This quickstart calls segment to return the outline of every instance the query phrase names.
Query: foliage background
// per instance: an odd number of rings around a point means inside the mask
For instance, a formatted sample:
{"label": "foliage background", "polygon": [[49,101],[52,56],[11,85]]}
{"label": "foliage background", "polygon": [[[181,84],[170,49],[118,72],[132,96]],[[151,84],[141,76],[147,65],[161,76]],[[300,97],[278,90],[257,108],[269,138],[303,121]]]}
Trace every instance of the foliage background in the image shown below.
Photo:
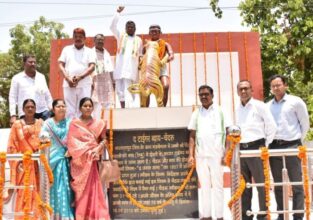
{"label": "foliage background", "polygon": [[[313,123],[313,84],[312,80],[313,74],[313,0],[243,0],[240,4],[239,8],[243,20],[243,24],[260,33],[263,81],[264,79],[264,94],[265,100],[269,100],[271,97],[267,80],[270,75],[277,74],[282,74],[287,77],[290,93],[300,96],[307,104],[312,128]],[[23,70],[22,59],[23,54],[29,53],[33,53],[37,56],[38,70],[48,76],[49,71],[50,43],[51,39],[67,38],[68,37],[63,31],[63,24],[47,21],[44,17],[40,17],[31,27],[27,28],[22,25],[15,26],[10,32],[12,38],[11,45],[11,49],[6,53],[0,53],[0,98],[0,127],[8,127],[8,96],[10,81],[13,75]],[[212,9],[216,17],[221,18],[223,13],[219,6],[219,0],[210,0],[208,4]]]}
{"label": "foliage background", "polygon": [[26,54],[33,54],[36,56],[37,64],[37,70],[45,75],[48,82],[48,80],[50,65],[50,41],[53,39],[69,38],[67,34],[63,32],[64,24],[48,21],[44,17],[40,17],[33,25],[27,28],[25,25],[17,25],[10,30],[11,39],[11,47],[7,53],[0,53],[0,98],[0,128],[9,127],[9,119],[8,98],[10,85],[13,75],[23,70],[22,56]]}

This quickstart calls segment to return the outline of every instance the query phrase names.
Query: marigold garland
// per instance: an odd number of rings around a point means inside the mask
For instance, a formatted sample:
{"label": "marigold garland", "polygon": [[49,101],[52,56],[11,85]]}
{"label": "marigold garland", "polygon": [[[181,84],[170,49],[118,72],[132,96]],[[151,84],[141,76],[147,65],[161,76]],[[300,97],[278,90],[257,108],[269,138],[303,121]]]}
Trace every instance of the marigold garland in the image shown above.
{"label": "marigold garland", "polygon": [[225,164],[229,167],[231,167],[232,158],[233,156],[233,152],[236,146],[240,141],[241,137],[239,136],[237,136],[227,135],[227,140],[231,142],[230,148],[228,150],[224,159]]}
{"label": "marigold garland", "polygon": [[298,147],[299,151],[298,156],[301,160],[302,166],[303,179],[303,183],[305,199],[305,207],[306,219],[309,220],[310,218],[310,208],[311,204],[309,192],[309,181],[308,170],[307,163],[308,165],[307,156],[307,147],[305,146],[300,146]]}
{"label": "marigold garland", "polygon": [[180,64],[179,68],[180,72],[180,95],[181,101],[181,105],[182,107],[184,102],[183,97],[183,72],[182,57],[182,35],[183,34],[179,33],[179,56]]}
{"label": "marigold garland", "polygon": [[[183,190],[191,178],[195,168],[194,164],[190,170],[185,179],[184,179],[182,184],[173,196],[159,205],[153,206],[146,206],[143,204],[137,201],[128,191],[124,183],[120,178],[119,181],[118,181],[126,196],[131,202],[133,204],[139,208],[140,208],[147,211],[155,211],[159,209],[161,209],[170,204]],[[110,123],[109,142],[109,153],[112,159],[113,159],[113,110],[111,107],[110,112]]]}
{"label": "marigold garland", "polygon": [[204,81],[206,85],[207,83],[207,62],[206,51],[207,53],[206,44],[206,33],[204,33],[202,34],[203,42],[203,50],[204,66],[204,79],[205,79]]}
{"label": "marigold garland", "polygon": [[236,191],[233,195],[228,203],[228,207],[231,209],[233,205],[241,196],[245,189],[246,185],[246,183],[243,176],[241,175],[240,177],[240,181],[239,186]]}
{"label": "marigold garland", "polygon": [[6,157],[6,153],[4,152],[0,152],[0,164],[1,162],[0,167],[1,165],[0,170],[0,220],[2,220],[3,210],[3,192],[5,180],[5,169]]}
{"label": "marigold garland", "polygon": [[23,209],[24,215],[24,220],[29,220],[30,218],[29,214],[31,210],[31,197],[30,180],[30,176],[32,160],[31,159],[32,151],[26,151],[23,156],[23,160],[24,178],[23,183],[25,187],[24,192],[24,201],[25,205]]}
{"label": "marigold garland", "polygon": [[161,204],[154,206],[147,206],[137,201],[128,191],[124,183],[120,178],[119,183],[123,190],[126,196],[131,202],[131,203],[139,208],[140,208],[147,211],[155,211],[159,209],[161,209],[170,204],[183,190],[191,178],[192,175],[195,168],[195,166],[192,166],[189,172],[184,180],[182,184],[173,196],[172,196]]}
{"label": "marigold garland", "polygon": [[264,186],[267,211],[267,220],[269,220],[271,219],[270,212],[270,208],[269,210],[270,204],[270,176],[269,159],[269,155],[268,148],[266,147],[262,147],[261,150],[261,158],[263,162],[264,174],[264,180],[265,178]]}
{"label": "marigold garland", "polygon": [[40,161],[43,163],[45,171],[46,171],[50,184],[52,185],[54,181],[53,173],[50,166],[48,161],[45,155],[44,154],[40,154]]}
{"label": "marigold garland", "polygon": [[47,215],[46,214],[46,210],[48,211],[50,215],[52,214],[53,210],[48,204],[44,203],[38,193],[39,192],[36,192],[35,199],[38,207],[39,213],[41,217],[41,219],[46,220],[48,220],[49,219]]}
{"label": "marigold garland", "polygon": [[193,33],[193,49],[194,65],[194,75],[195,81],[194,79],[195,87],[195,97],[196,105],[198,105],[197,90],[198,86],[197,77],[197,46],[196,41],[197,43],[196,37],[196,33]]}
{"label": "marigold garland", "polygon": [[165,57],[166,48],[166,44],[165,40],[161,39],[159,39],[158,42],[159,46],[158,50],[158,54],[160,59],[163,59],[164,55]]}
{"label": "marigold garland", "polygon": [[[229,50],[230,66],[231,85],[235,85],[234,84],[234,80],[233,67],[232,48],[232,39],[231,34],[232,33],[228,32],[228,44]],[[232,111],[234,119],[235,122],[236,120],[236,114],[234,114],[235,110],[235,102],[234,97],[235,97],[234,93],[234,89],[233,86],[231,86],[232,102]]]}
{"label": "marigold garland", "polygon": [[47,143],[42,143],[39,145],[39,149],[42,150],[46,148],[51,146],[51,142],[45,142]]}
{"label": "marigold garland", "polygon": [[221,88],[220,83],[220,67],[219,52],[220,52],[219,49],[219,41],[218,34],[216,34],[215,37],[216,54],[216,61],[217,73],[218,89],[218,103],[220,106],[221,102],[221,91],[220,86]]}

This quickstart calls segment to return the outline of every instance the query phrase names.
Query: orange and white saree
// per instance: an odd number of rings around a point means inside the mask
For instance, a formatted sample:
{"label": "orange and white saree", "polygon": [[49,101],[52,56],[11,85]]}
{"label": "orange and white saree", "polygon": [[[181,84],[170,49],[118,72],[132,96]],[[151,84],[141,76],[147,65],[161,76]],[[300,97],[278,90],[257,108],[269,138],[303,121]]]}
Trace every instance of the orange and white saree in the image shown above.
{"label": "orange and white saree", "polygon": [[[39,135],[43,121],[40,119],[36,119],[34,124],[26,125],[23,120],[18,120],[14,122],[11,129],[8,144],[7,153],[25,153],[26,151],[37,152],[40,144]],[[39,174],[39,169],[37,161],[32,161],[30,168],[30,185],[32,185],[36,188],[32,191],[31,200],[31,209],[34,213],[34,216],[29,219],[39,219],[38,206],[35,199],[36,193],[40,193]],[[24,181],[25,175],[23,168],[23,161],[10,161],[10,178],[11,184],[17,186],[24,185]],[[15,207],[14,212],[22,212],[25,206],[24,195],[24,189],[17,189],[16,193]],[[15,219],[24,219],[21,217],[15,216]]]}

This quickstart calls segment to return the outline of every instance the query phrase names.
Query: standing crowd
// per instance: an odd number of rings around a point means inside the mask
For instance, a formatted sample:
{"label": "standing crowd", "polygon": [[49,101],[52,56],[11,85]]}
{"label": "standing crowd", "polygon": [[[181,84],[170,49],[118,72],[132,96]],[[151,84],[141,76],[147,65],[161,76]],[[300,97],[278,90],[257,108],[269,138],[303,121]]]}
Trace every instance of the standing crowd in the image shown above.
{"label": "standing crowd", "polygon": [[[257,100],[252,97],[253,90],[251,82],[247,80],[241,80],[237,85],[237,92],[240,99],[240,103],[235,110],[235,124],[241,128],[240,150],[256,150],[265,146],[271,149],[295,149],[299,146],[301,146],[310,127],[308,111],[305,103],[301,98],[286,93],[288,87],[285,77],[281,75],[274,75],[269,78],[270,88],[274,98],[267,103]],[[225,160],[225,154],[229,145],[225,140],[227,129],[230,125],[226,115],[222,112],[220,107],[213,102],[213,90],[210,86],[204,85],[199,88],[199,96],[202,106],[193,112],[188,128],[190,131],[188,164],[193,165],[195,163],[200,187],[199,202],[199,212],[201,220],[212,220],[213,213],[212,208],[213,202],[215,209],[214,216],[219,220],[223,220],[223,208],[224,204],[223,195],[223,164]],[[240,170],[245,182],[252,183],[252,177],[255,183],[264,183],[265,179],[262,161],[260,157],[255,157],[251,158],[241,158],[240,163]],[[288,173],[289,180],[293,182],[302,182],[302,175],[301,160],[296,156],[287,156],[285,162]],[[251,210],[252,206],[252,188],[245,188],[241,198],[241,202],[242,220],[253,220],[253,215],[247,215],[247,211]],[[282,183],[282,170],[284,167],[284,162],[282,157],[270,157],[270,166],[274,181],[277,183]],[[302,185],[292,185],[293,203],[293,210],[304,210],[304,190]],[[283,199],[282,186],[275,186],[274,190],[277,207],[277,211],[283,211]],[[266,212],[266,197],[264,187],[257,187],[258,194],[259,210]],[[303,220],[304,214],[302,213],[293,213],[293,220]],[[267,219],[266,214],[259,214],[256,219],[263,220]],[[284,220],[283,214],[279,214],[277,220]]]}
{"label": "standing crowd", "polygon": [[[136,27],[134,21],[127,21],[124,33],[118,31],[117,26],[120,14],[125,8],[120,6],[113,18],[110,28],[117,41],[118,46],[115,69],[113,67],[110,55],[104,47],[104,36],[98,33],[94,38],[95,48],[89,48],[85,45],[86,35],[84,30],[80,28],[74,29],[73,34],[74,43],[63,48],[62,52],[58,60],[60,73],[64,76],[63,89],[64,99],[52,100],[44,75],[36,70],[36,58],[33,54],[23,56],[24,70],[12,77],[9,100],[11,130],[7,149],[7,153],[23,153],[30,151],[34,153],[39,151],[40,142],[39,135],[48,133],[51,139],[50,156],[49,161],[54,177],[54,183],[50,189],[50,203],[53,209],[52,219],[74,219],[78,220],[95,219],[110,219],[106,195],[107,187],[105,181],[100,179],[98,162],[106,157],[107,144],[106,137],[106,122],[100,118],[101,110],[114,107],[114,89],[117,94],[122,108],[140,107],[139,97],[129,92],[128,87],[132,84],[138,82],[140,60],[145,53],[141,38],[135,35]],[[32,219],[39,219],[40,211],[36,195],[40,192],[39,175],[39,167],[37,161],[32,161],[31,166],[30,184],[35,186],[31,196],[31,209],[34,213]],[[157,25],[152,25],[149,30],[152,41],[158,42],[163,53],[159,55],[161,60],[168,53],[168,62],[173,60],[173,52],[169,44],[160,38],[161,28]],[[14,199],[14,212],[21,212],[25,210],[24,189],[9,189],[5,194],[5,202]],[[12,161],[10,165],[10,180],[12,185],[23,185],[26,178],[22,161]],[[160,78],[167,93],[169,80],[164,64],[163,73]],[[23,219],[16,216],[15,219]]]}
{"label": "standing crowd", "polygon": [[[110,55],[104,47],[104,36],[98,33],[94,38],[95,48],[89,48],[85,46],[86,35],[84,29],[76,28],[73,32],[74,45],[65,46],[58,60],[60,71],[64,78],[63,87],[64,99],[52,100],[44,75],[36,71],[36,58],[30,54],[24,57],[24,70],[13,77],[9,94],[11,131],[7,149],[8,153],[38,152],[40,143],[39,136],[42,132],[48,132],[51,138],[50,163],[55,179],[50,191],[50,203],[53,209],[53,219],[110,219],[106,195],[106,186],[100,181],[98,161],[103,158],[107,147],[105,122],[99,118],[102,109],[114,107],[114,91],[115,89],[122,108],[139,107],[139,96],[130,93],[128,89],[131,84],[138,82],[138,70],[140,66],[140,60],[145,51],[141,38],[135,35],[136,27],[134,21],[127,21],[124,33],[117,29],[120,14],[125,7],[118,7],[110,28],[117,42],[116,66],[112,65]],[[287,83],[282,75],[274,75],[269,80],[274,98],[267,104],[252,98],[252,84],[247,80],[243,80],[236,84],[240,102],[236,109],[236,123],[241,129],[240,150],[254,150],[266,145],[270,149],[281,149],[294,148],[301,145],[309,128],[309,118],[305,103],[298,97],[287,94]],[[210,86],[204,85],[199,88],[199,96],[202,106],[193,113],[188,127],[190,131],[188,164],[195,164],[201,188],[199,196],[199,211],[201,220],[212,220],[212,203],[215,207],[215,215],[218,220],[223,220],[224,195],[223,190],[223,163],[226,143],[225,139],[230,121],[217,104],[213,103],[213,90]],[[241,172],[246,182],[265,183],[261,158],[246,158],[241,160]],[[160,37],[161,29],[160,25],[151,25],[149,29],[151,40],[159,43],[159,59],[168,54],[168,63],[174,59],[172,47]],[[39,213],[35,193],[40,191],[38,162],[33,161],[31,167],[30,184],[35,186],[31,206],[34,211],[33,219],[38,219]],[[285,159],[290,181],[302,181],[301,162],[296,156],[290,156]],[[21,161],[10,162],[11,174],[10,180],[13,185],[23,185],[25,175]],[[25,206],[22,188],[7,191],[7,200],[15,196],[15,212],[23,212]],[[281,172],[283,165],[281,156],[269,159],[274,182],[282,182]],[[293,186],[293,210],[304,209],[304,195],[302,186]],[[245,189],[242,199],[242,220],[252,219],[254,216],[247,216],[246,211],[251,209],[252,189]],[[160,78],[164,91],[163,103],[166,107],[169,81],[166,65],[161,68]],[[283,210],[282,186],[275,186],[275,196],[278,210]],[[258,187],[259,210],[266,211],[264,187]],[[294,220],[303,219],[303,214],[294,214]],[[266,215],[257,215],[258,219],[266,219]],[[278,219],[282,220],[284,215],[279,215]]]}

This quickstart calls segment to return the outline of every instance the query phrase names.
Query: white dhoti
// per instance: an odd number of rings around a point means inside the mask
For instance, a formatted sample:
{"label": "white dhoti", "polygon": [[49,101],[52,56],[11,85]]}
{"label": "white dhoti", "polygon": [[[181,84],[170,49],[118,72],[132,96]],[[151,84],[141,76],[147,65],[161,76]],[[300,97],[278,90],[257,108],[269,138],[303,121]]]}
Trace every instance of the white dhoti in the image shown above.
{"label": "white dhoti", "polygon": [[222,218],[223,216],[224,197],[223,180],[223,167],[221,164],[221,158],[211,157],[207,157],[203,158],[196,158],[196,168],[200,184],[199,195],[198,202],[199,200],[199,214],[200,218],[212,217],[212,204],[214,203],[215,212],[214,213],[216,218]]}
{"label": "white dhoti", "polygon": [[64,97],[65,102],[67,106],[67,112],[66,117],[70,118],[79,117],[80,115],[79,107],[79,103],[82,98],[89,97],[90,99],[91,93],[91,85],[83,88],[79,88],[63,87]]}
{"label": "white dhoti", "polygon": [[140,107],[140,99],[139,94],[133,94],[128,91],[128,87],[132,85],[134,83],[132,80],[123,78],[121,79],[116,79],[116,91],[120,102],[125,102],[125,108],[133,108]]}

